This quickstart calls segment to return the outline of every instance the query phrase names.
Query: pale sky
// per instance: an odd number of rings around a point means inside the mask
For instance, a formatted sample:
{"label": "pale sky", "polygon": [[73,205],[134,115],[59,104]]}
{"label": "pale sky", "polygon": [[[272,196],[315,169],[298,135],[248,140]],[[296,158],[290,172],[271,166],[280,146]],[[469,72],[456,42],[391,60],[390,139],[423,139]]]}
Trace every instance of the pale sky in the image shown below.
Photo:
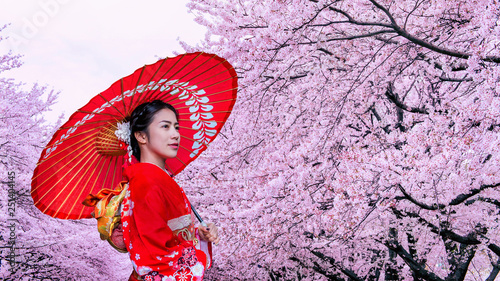
{"label": "pale sky", "polygon": [[22,55],[24,64],[21,68],[3,73],[3,77],[11,77],[26,83],[28,88],[35,82],[60,92],[58,102],[53,108],[53,112],[46,115],[48,121],[55,121],[60,113],[65,113],[65,120],[75,111],[86,104],[93,96],[105,90],[115,81],[132,73],[138,68],[156,61],[160,57],[174,56],[174,52],[183,52],[176,38],[194,45],[204,39],[205,29],[193,21],[194,17],[186,7],[187,0],[147,0],[143,1],[119,0],[0,0],[0,26],[11,23],[6,29],[0,33],[0,37],[10,37],[0,42],[0,54],[5,54],[9,50]]}

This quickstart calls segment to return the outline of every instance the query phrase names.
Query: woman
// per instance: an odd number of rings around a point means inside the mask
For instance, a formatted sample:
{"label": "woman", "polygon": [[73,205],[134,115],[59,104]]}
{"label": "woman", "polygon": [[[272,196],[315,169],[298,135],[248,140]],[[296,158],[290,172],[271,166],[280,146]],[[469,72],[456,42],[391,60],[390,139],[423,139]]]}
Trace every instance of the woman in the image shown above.
{"label": "woman", "polygon": [[165,159],[176,157],[181,141],[181,137],[178,131],[179,127],[177,111],[170,105],[158,100],[139,105],[132,113],[130,123],[131,131],[130,142],[133,154],[141,162],[125,168],[124,175],[129,183],[129,188],[122,203],[122,210],[121,214],[124,241],[134,268],[134,272],[128,280],[202,280],[205,270],[211,266],[211,243],[219,243],[218,230],[214,223],[209,223],[207,227],[194,228],[194,218],[191,211],[191,207],[182,188],[174,181],[165,166]]}

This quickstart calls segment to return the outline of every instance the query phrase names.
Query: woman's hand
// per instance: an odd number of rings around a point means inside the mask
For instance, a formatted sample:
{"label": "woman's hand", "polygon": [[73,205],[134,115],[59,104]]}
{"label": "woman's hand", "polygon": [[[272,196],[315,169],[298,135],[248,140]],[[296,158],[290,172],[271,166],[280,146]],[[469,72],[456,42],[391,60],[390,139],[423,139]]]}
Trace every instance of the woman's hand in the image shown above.
{"label": "woman's hand", "polygon": [[220,240],[218,236],[218,229],[215,225],[214,223],[208,223],[206,227],[200,225],[198,228],[198,232],[201,240],[214,243],[216,245],[218,244]]}

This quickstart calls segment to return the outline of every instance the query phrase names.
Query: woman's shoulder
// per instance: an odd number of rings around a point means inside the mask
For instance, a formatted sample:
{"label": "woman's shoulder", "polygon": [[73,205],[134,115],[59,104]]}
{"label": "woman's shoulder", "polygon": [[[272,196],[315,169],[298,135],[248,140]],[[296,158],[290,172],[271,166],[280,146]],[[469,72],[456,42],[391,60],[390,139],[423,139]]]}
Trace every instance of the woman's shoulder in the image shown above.
{"label": "woman's shoulder", "polygon": [[159,167],[153,164],[149,163],[136,163],[134,164],[129,166],[124,169],[124,177],[129,180],[133,178],[140,177],[152,177],[150,176],[159,177],[168,177],[168,174],[167,174]]}
{"label": "woman's shoulder", "polygon": [[176,184],[174,180],[164,171],[159,167],[153,164],[149,163],[137,163],[132,165],[125,168],[124,173],[124,178],[132,185],[133,183],[142,185],[144,184],[150,186],[158,186],[165,185]]}

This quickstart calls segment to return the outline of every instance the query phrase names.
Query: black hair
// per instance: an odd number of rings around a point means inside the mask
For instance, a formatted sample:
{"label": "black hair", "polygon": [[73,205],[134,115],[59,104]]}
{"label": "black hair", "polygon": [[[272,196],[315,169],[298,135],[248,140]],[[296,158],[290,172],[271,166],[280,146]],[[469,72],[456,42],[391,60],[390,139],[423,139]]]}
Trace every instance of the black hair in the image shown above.
{"label": "black hair", "polygon": [[131,135],[130,138],[130,144],[132,148],[132,153],[139,162],[141,154],[138,142],[135,136],[135,132],[145,132],[149,138],[148,127],[152,122],[154,117],[157,112],[163,109],[169,109],[174,112],[177,119],[179,119],[178,113],[175,108],[171,105],[160,100],[155,100],[143,103],[135,108],[131,115],[130,120]]}

